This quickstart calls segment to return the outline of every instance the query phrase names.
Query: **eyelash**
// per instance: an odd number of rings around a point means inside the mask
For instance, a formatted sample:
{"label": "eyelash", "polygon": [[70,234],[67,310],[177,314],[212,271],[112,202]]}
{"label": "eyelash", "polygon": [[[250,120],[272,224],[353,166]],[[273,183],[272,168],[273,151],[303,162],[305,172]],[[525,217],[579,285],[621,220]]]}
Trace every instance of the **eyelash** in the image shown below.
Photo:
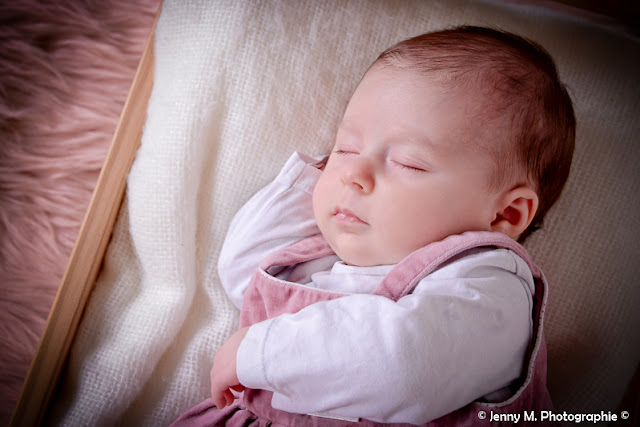
{"label": "eyelash", "polygon": [[[402,169],[411,171],[416,172],[426,172],[426,170],[421,168],[409,166],[398,162],[392,161],[391,162]],[[335,150],[333,153],[340,155],[348,155],[350,154],[354,155],[359,153],[352,151],[339,150]]]}
{"label": "eyelash", "polygon": [[424,169],[419,168],[405,165],[397,162],[392,162],[396,165],[402,168],[403,169],[418,172],[426,172],[426,170]]}

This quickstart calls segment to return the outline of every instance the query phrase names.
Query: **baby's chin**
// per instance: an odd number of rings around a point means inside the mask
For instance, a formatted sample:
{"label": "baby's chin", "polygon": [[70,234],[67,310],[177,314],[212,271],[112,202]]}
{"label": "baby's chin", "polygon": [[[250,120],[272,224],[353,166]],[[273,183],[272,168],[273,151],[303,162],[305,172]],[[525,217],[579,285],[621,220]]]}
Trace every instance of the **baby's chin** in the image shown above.
{"label": "baby's chin", "polygon": [[[346,264],[351,266],[366,267],[370,267],[384,265],[393,265],[398,263],[412,252],[409,248],[399,248],[397,247],[392,250],[386,245],[378,247],[369,239],[362,240],[357,237],[349,236],[344,234],[322,233],[329,245],[336,255]],[[319,228],[322,232],[322,227]]]}
{"label": "baby's chin", "polygon": [[391,265],[396,264],[402,260],[404,256],[396,258],[391,257],[386,254],[370,253],[372,254],[365,254],[360,251],[342,251],[333,249],[336,254],[346,265],[361,267],[369,267],[385,265]]}

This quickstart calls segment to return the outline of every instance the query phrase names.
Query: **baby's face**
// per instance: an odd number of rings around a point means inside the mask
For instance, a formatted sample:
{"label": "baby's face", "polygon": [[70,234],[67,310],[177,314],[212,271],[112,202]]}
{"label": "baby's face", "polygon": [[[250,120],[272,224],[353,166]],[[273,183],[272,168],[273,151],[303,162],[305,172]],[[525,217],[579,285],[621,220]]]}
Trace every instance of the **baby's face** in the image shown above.
{"label": "baby's face", "polygon": [[348,264],[366,266],[397,263],[413,251],[449,235],[471,230],[490,230],[498,198],[487,190],[492,166],[489,156],[472,147],[477,127],[468,125],[474,109],[469,98],[454,96],[417,73],[389,68],[374,68],[367,73],[351,98],[338,131],[334,148],[314,191],[313,198],[314,213],[321,232],[338,256]]}

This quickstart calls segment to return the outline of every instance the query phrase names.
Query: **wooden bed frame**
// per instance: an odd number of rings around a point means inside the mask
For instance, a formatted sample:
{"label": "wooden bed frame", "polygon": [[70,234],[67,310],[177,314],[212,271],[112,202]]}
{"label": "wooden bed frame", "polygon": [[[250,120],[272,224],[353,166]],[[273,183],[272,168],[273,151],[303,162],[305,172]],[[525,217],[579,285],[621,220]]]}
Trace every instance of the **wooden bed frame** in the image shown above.
{"label": "wooden bed frame", "polygon": [[34,426],[42,424],[54,393],[89,296],[96,281],[111,234],[124,194],[128,174],[140,142],[148,101],[153,85],[153,45],[155,28],[162,6],[157,13],[104,163],[73,249],[24,383],[9,426]]}

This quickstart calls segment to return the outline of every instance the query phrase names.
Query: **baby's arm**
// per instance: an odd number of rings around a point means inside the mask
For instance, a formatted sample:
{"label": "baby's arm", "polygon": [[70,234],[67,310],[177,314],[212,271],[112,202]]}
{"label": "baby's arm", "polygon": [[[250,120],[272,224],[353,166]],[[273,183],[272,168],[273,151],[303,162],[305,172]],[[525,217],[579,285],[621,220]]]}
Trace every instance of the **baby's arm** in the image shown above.
{"label": "baby's arm", "polygon": [[[260,261],[273,251],[286,247],[298,240],[319,233],[312,211],[312,192],[320,173],[322,162],[300,153],[294,153],[288,160],[276,178],[256,194],[237,212],[230,225],[218,260],[218,271],[223,286],[234,304],[240,309],[243,295]],[[229,404],[234,400],[230,389],[240,391],[245,388],[239,383],[236,372],[236,356],[238,347],[248,328],[243,328],[236,332],[216,353],[211,371],[211,393],[214,403],[220,408]]]}
{"label": "baby's arm", "polygon": [[[515,273],[517,257],[508,251],[497,250],[481,253],[474,259],[463,259],[449,265],[421,281],[414,293],[394,302],[383,297],[368,295],[354,295],[311,305],[293,315],[285,315],[254,325],[241,343],[238,354],[238,377],[244,386],[274,391],[273,406],[286,411],[300,413],[327,413],[344,417],[366,418],[382,422],[408,422],[421,424],[450,412],[491,392],[506,386],[520,375],[531,332],[531,311],[532,279],[528,282]],[[527,268],[520,259],[519,268]]]}
{"label": "baby's arm", "polygon": [[289,159],[276,178],[264,188],[254,195],[236,214],[229,227],[218,261],[218,271],[222,284],[233,303],[240,309],[243,296],[252,275],[262,260],[270,253],[288,246],[303,238],[319,233],[313,214],[312,205],[312,191],[322,171],[315,167],[317,160],[300,153],[294,153]]}

